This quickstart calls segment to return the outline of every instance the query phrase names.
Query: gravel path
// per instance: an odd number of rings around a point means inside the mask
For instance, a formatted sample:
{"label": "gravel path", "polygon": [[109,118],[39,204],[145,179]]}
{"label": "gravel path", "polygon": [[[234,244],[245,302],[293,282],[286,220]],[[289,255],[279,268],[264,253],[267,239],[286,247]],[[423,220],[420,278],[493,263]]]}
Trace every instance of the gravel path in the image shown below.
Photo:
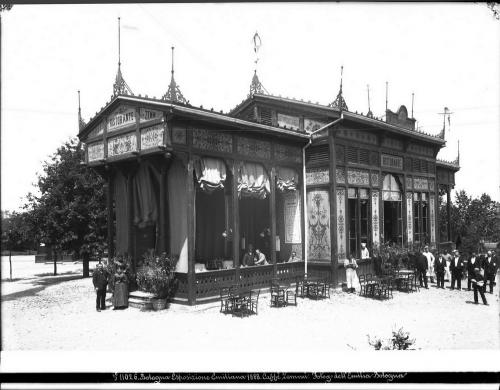
{"label": "gravel path", "polygon": [[366,336],[389,338],[393,329],[405,328],[416,341],[415,348],[425,350],[470,349],[500,349],[499,304],[498,287],[493,294],[486,294],[490,306],[467,304],[473,300],[473,292],[463,291],[438,290],[432,284],[429,290],[422,289],[419,293],[394,292],[394,300],[379,301],[341,292],[334,292],[329,300],[315,301],[299,298],[297,307],[269,308],[269,293],[261,295],[258,315],[242,319],[219,313],[218,303],[193,306],[172,305],[168,310],[157,312],[143,312],[134,308],[118,311],[111,310],[108,293],[108,311],[95,312],[95,298],[91,279],[59,280],[44,284],[39,281],[49,276],[33,279],[39,282],[34,291],[26,287],[16,296],[11,293],[16,290],[13,285],[24,281],[8,282],[10,294],[2,296],[2,349],[7,350],[159,350],[191,350],[216,348],[221,351],[280,349],[289,347],[291,340],[305,348],[310,345],[322,346],[327,350],[371,350]]}

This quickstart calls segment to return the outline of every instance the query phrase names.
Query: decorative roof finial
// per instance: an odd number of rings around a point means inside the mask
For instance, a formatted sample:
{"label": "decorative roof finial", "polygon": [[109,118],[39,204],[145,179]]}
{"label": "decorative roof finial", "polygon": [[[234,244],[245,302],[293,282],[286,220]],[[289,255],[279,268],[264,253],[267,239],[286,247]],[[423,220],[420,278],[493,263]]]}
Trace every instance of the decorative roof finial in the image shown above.
{"label": "decorative roof finial", "polygon": [[254,73],[250,87],[250,95],[268,93],[260,81],[257,75],[257,65],[259,60],[258,56],[258,52],[262,44],[261,39],[256,30],[256,32],[253,37],[254,50],[255,56],[255,61],[254,59],[255,66]]}
{"label": "decorative roof finial", "polygon": [[113,87],[113,96],[122,95],[133,95],[133,93],[128,85],[125,81],[122,75],[121,70],[121,47],[120,24],[120,17],[118,17],[118,69],[117,73]]}
{"label": "decorative roof finial", "polygon": [[171,53],[171,80],[167,92],[163,95],[162,100],[169,100],[173,102],[181,103],[186,104],[187,102],[180,90],[179,86],[176,83],[174,77],[174,45],[171,48],[172,55]]}
{"label": "decorative roof finial", "polygon": [[341,73],[340,88],[338,94],[336,98],[333,102],[329,104],[329,107],[337,108],[341,111],[344,110],[348,111],[348,107],[342,95],[343,77],[343,66],[341,66]]}
{"label": "decorative roof finial", "polygon": [[413,114],[414,108],[414,94],[412,91],[412,103],[411,114],[411,118],[414,119],[414,112]]}
{"label": "decorative roof finial", "polygon": [[78,90],[78,122],[79,130],[81,131],[86,124],[82,118],[81,114],[80,99],[80,90]]}
{"label": "decorative roof finial", "polygon": [[461,141],[457,140],[457,156],[454,162],[455,164],[459,166],[460,164],[460,142]]}
{"label": "decorative roof finial", "polygon": [[370,92],[369,85],[367,85],[368,101],[368,111],[367,116],[371,118],[373,117],[373,114],[371,110],[370,101]]}

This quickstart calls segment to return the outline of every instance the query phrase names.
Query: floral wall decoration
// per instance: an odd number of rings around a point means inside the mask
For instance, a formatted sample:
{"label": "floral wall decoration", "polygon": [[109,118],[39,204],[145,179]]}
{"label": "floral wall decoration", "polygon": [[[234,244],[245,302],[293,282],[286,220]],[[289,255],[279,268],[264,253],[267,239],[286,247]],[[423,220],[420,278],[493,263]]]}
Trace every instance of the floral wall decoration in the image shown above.
{"label": "floral wall decoration", "polygon": [[310,260],[329,261],[331,257],[330,226],[330,213],[329,192],[325,190],[314,190],[307,193],[307,205],[308,217],[307,221],[308,227],[308,256]]}

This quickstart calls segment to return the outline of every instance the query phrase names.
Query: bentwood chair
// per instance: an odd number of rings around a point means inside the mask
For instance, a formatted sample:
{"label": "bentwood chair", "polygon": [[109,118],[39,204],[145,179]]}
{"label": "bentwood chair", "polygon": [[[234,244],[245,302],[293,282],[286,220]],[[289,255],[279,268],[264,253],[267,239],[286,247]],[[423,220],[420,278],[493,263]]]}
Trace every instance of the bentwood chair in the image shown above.
{"label": "bentwood chair", "polygon": [[228,287],[224,287],[220,289],[220,312],[226,314],[231,313],[233,309],[233,300],[230,293],[230,289]]}
{"label": "bentwood chair", "polygon": [[305,298],[307,294],[307,274],[302,275],[304,276],[297,276],[296,279],[296,297]]}
{"label": "bentwood chair", "polygon": [[285,289],[280,288],[280,286],[276,284],[272,284],[271,287],[271,299],[270,303],[271,307],[281,307],[286,305]]}
{"label": "bentwood chair", "polygon": [[367,284],[366,277],[363,273],[362,275],[359,275],[358,280],[359,278],[360,288],[360,295],[362,296],[366,296],[367,290]]}
{"label": "bentwood chair", "polygon": [[257,292],[257,294],[252,296],[251,297],[249,301],[249,309],[251,314],[258,314],[258,304],[260,293],[260,288]]}

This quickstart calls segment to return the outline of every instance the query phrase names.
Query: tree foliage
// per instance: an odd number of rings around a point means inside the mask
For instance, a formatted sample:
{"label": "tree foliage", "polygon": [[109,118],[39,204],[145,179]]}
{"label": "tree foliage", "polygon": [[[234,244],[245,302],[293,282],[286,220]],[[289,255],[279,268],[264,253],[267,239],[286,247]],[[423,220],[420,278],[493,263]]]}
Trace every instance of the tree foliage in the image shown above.
{"label": "tree foliage", "polygon": [[34,250],[37,246],[31,237],[27,221],[28,215],[24,211],[23,213],[15,212],[10,213],[11,212],[2,212],[2,220],[1,224],[2,234],[2,250],[21,251],[28,249]]}
{"label": "tree foliage", "polygon": [[[462,249],[467,252],[471,252],[477,250],[481,240],[488,242],[500,242],[500,223],[499,219],[500,203],[492,200],[490,196],[484,193],[479,197],[474,199],[468,195],[463,189],[455,194],[455,201],[451,203],[450,208],[451,234],[451,239],[456,242],[458,237],[460,238]],[[446,241],[446,231],[447,217],[446,202],[440,202],[440,228],[442,241]]]}
{"label": "tree foliage", "polygon": [[84,153],[81,143],[75,138],[62,145],[43,165],[42,172],[38,176],[37,185],[40,195],[28,194],[28,202],[24,207],[27,215],[26,222],[32,238],[38,242],[43,242],[58,250],[73,251],[79,254],[83,251],[94,252],[103,250],[107,234],[104,183],[101,177],[92,170],[82,164]]}

